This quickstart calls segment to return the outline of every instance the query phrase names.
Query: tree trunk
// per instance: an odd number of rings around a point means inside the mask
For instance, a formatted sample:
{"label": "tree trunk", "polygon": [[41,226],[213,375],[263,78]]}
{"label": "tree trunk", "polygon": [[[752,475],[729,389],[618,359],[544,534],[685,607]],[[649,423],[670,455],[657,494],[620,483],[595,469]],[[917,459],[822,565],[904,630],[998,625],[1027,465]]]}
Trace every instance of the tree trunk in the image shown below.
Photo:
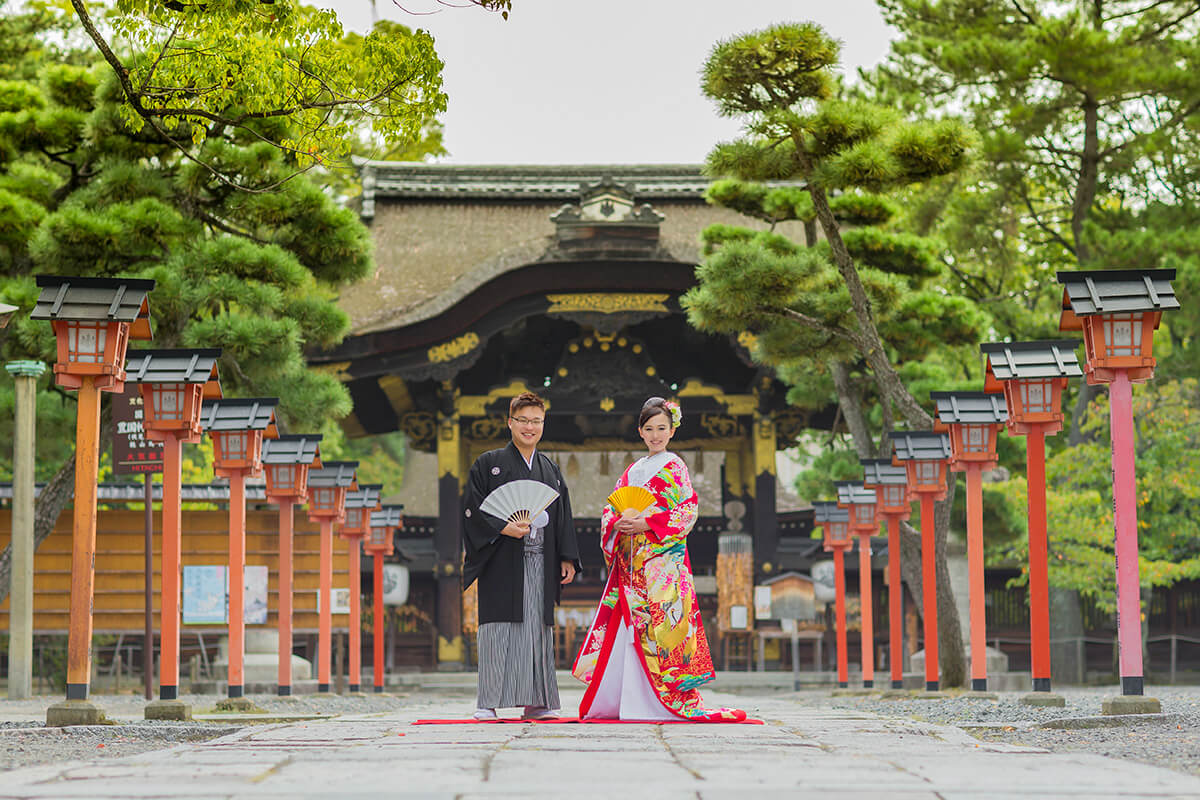
{"label": "tree trunk", "polygon": [[[74,497],[75,456],[71,455],[37,497],[34,515],[34,552],[53,531],[61,514]],[[10,544],[0,554],[0,603],[8,596],[11,585],[12,554]],[[105,403],[101,414],[100,427],[100,448],[102,453],[111,443],[111,422],[112,416],[111,403]]]}
{"label": "tree trunk", "polygon": [[1098,125],[1098,103],[1089,95],[1085,95],[1080,107],[1083,115],[1083,132],[1084,138],[1072,207],[1071,226],[1076,259],[1080,266],[1086,266],[1091,257],[1090,249],[1085,238],[1085,224],[1094,204],[1098,186],[1098,178],[1100,159]]}
{"label": "tree trunk", "polygon": [[937,598],[939,657],[942,685],[946,687],[965,686],[967,674],[966,659],[962,630],[948,567],[946,550],[952,509],[957,482],[951,478],[946,499],[935,504],[935,562],[937,574]]}
{"label": "tree trunk", "polygon": [[873,439],[864,414],[861,388],[854,386],[851,380],[848,365],[844,362],[835,360],[830,363],[830,368],[842,413],[851,434],[855,449],[861,459],[871,457]]}

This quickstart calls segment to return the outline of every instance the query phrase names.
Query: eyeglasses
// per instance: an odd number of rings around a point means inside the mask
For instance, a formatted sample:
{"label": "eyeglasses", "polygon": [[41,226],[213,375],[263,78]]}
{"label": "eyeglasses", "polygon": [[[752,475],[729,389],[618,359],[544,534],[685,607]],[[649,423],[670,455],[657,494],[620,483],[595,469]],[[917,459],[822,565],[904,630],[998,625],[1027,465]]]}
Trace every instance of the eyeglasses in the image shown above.
{"label": "eyeglasses", "polygon": [[520,425],[527,425],[537,427],[544,425],[544,419],[534,419],[522,417],[509,417],[515,422]]}

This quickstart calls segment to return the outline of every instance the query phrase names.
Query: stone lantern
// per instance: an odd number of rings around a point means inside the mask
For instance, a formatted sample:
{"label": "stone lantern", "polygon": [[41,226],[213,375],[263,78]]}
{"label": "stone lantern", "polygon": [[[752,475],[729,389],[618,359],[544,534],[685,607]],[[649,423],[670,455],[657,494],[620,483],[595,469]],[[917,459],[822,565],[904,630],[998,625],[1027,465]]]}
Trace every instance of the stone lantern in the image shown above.
{"label": "stone lantern", "polygon": [[876,516],[887,521],[888,531],[889,643],[891,688],[895,690],[903,689],[903,617],[900,530],[900,521],[910,518],[911,509],[908,493],[907,470],[885,459],[862,459],[861,463],[864,469],[863,487],[876,491]]}
{"label": "stone lantern", "polygon": [[318,692],[328,693],[330,689],[332,642],[332,570],[333,524],[344,521],[346,494],[357,489],[355,471],[358,461],[332,461],[323,463],[322,468],[310,470],[308,476],[308,517],[320,525],[320,560],[318,646]]}
{"label": "stone lantern", "polygon": [[858,537],[861,617],[861,656],[863,689],[873,688],[874,665],[873,598],[870,537],[878,532],[876,493],[873,489],[865,488],[861,482],[840,481],[835,483],[839,497],[838,506],[849,510],[850,532]]}
{"label": "stone lantern", "polygon": [[845,598],[844,554],[853,546],[850,530],[850,514],[835,501],[813,501],[816,525],[822,525],[824,537],[824,551],[833,553],[835,569],[835,601],[838,683],[840,688],[848,688],[847,632]]}
{"label": "stone lantern", "polygon": [[47,711],[47,725],[96,724],[104,718],[100,709],[88,700],[91,665],[92,615],[96,537],[97,479],[99,460],[100,391],[123,392],[125,352],[130,339],[151,339],[147,295],[156,283],[150,280],[84,278],[56,276],[36,276],[40,293],[30,319],[50,321],[56,337],[57,359],[53,369],[56,383],[65,390],[78,390],[75,476],[67,659],[66,702],[53,705]]}
{"label": "stone lantern", "polygon": [[1135,443],[1132,406],[1132,383],[1149,381],[1154,375],[1153,333],[1160,323],[1162,312],[1181,307],[1171,284],[1176,271],[1168,270],[1119,270],[1059,272],[1057,278],[1065,286],[1060,330],[1083,330],[1086,355],[1086,376],[1089,384],[1109,383],[1118,618],[1119,663],[1122,695],[1104,701],[1104,713],[1157,713],[1161,707],[1156,699],[1144,697],[1135,462]]}
{"label": "stone lantern", "polygon": [[278,685],[276,690],[280,696],[290,696],[292,692],[292,674],[291,657],[292,651],[294,506],[304,501],[307,495],[308,472],[312,468],[320,468],[319,443],[322,437],[318,434],[283,435],[265,442],[262,456],[268,501],[279,505],[278,629],[279,639]]}
{"label": "stone lantern", "polygon": [[939,430],[948,430],[951,441],[951,470],[966,472],[967,558],[968,562],[972,691],[987,692],[986,622],[982,492],[982,472],[997,465],[997,439],[999,431],[1007,422],[1007,408],[1002,397],[994,393],[960,391],[956,392],[931,392],[931,398],[936,404]]}
{"label": "stone lantern", "polygon": [[228,573],[229,623],[227,694],[229,707],[244,709],[251,706],[244,696],[244,589],[246,506],[245,483],[247,478],[259,475],[262,470],[263,437],[274,438],[278,436],[274,413],[278,398],[247,398],[204,402],[202,406],[200,424],[214,442],[214,474],[228,478],[230,489],[229,514],[229,569]]}
{"label": "stone lantern", "polygon": [[939,691],[936,552],[934,502],[944,498],[948,492],[947,471],[951,453],[949,435],[933,431],[892,431],[890,435],[894,449],[893,464],[905,467],[910,498],[915,495],[920,500],[922,555],[922,615],[924,624],[926,691]]}
{"label": "stone lantern", "polygon": [[362,484],[357,491],[348,492],[345,503],[345,519],[339,528],[339,535],[348,542],[348,577],[350,592],[350,608],[348,628],[349,650],[349,692],[356,693],[361,691],[361,544],[370,529],[370,514],[380,507],[379,500],[382,488],[382,484]]}
{"label": "stone lantern", "polygon": [[143,422],[146,438],[163,442],[163,494],[162,498],[160,677],[159,700],[146,705],[144,712],[147,719],[187,720],[191,715],[190,707],[178,699],[181,584],[182,525],[182,444],[199,442],[201,431],[200,418],[203,399],[221,397],[217,366],[220,349],[131,350],[126,364],[127,380],[139,384],[143,402]]}
{"label": "stone lantern", "polygon": [[403,504],[383,505],[370,514],[369,531],[368,537],[364,542],[364,550],[373,557],[373,679],[375,693],[382,693],[385,685],[384,644],[385,623],[383,597],[384,592],[383,579],[383,557],[393,555],[393,535],[403,524]]}
{"label": "stone lantern", "polygon": [[1069,380],[1083,375],[1074,352],[1078,342],[1071,340],[1046,340],[1025,342],[981,344],[981,350],[986,357],[985,392],[1003,392],[1008,412],[1007,428],[1010,435],[1026,435],[1028,504],[1029,582],[1031,625],[1031,662],[1033,693],[1021,698],[1025,704],[1063,706],[1066,700],[1051,692],[1051,670],[1049,632],[1048,543],[1046,526],[1045,437],[1061,430],[1063,423],[1062,392]]}

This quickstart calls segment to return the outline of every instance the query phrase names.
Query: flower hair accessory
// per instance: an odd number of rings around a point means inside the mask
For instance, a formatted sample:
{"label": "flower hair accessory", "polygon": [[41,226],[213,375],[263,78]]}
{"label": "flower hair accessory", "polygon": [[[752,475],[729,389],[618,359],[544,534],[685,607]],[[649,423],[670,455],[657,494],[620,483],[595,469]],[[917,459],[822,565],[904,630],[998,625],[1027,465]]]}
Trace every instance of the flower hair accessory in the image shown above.
{"label": "flower hair accessory", "polygon": [[667,400],[663,402],[663,406],[668,412],[670,416],[673,429],[677,429],[681,424],[682,416],[681,408],[678,402]]}

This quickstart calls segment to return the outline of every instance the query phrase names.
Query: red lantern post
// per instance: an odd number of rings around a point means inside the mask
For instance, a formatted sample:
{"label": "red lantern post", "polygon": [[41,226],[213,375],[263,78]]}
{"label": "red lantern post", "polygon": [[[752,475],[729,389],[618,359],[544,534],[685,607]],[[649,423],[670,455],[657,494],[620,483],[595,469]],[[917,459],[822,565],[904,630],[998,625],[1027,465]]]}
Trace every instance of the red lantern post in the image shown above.
{"label": "red lantern post", "polygon": [[160,675],[159,700],[146,704],[145,719],[187,720],[192,716],[190,707],[178,699],[180,624],[182,526],[181,506],[182,478],[182,444],[199,442],[201,436],[200,415],[203,400],[221,397],[217,368],[220,349],[144,350],[130,353],[127,364],[128,380],[139,384],[143,400],[143,424],[147,439],[163,442],[163,498],[162,505]]}
{"label": "red lantern post", "polygon": [[55,382],[64,389],[78,391],[75,477],[67,665],[66,701],[49,707],[46,725],[97,724],[103,720],[102,711],[88,700],[91,665],[92,615],[96,537],[97,480],[99,453],[100,391],[123,392],[126,375],[124,367],[128,342],[132,339],[151,339],[147,295],[156,282],[146,280],[37,276],[36,282],[41,291],[30,318],[50,321],[56,337],[57,359],[54,368]]}
{"label": "red lantern post", "polygon": [[932,392],[931,397],[937,405],[938,430],[949,430],[952,450],[951,469],[966,473],[967,554],[969,581],[969,600],[972,691],[987,693],[987,675],[985,585],[982,498],[982,473],[995,467],[998,462],[996,443],[999,430],[1007,421],[1007,409],[999,395],[982,392]]}
{"label": "red lantern post", "polygon": [[876,490],[876,517],[886,521],[888,530],[889,639],[891,688],[896,690],[903,689],[903,615],[900,543],[900,521],[909,518],[911,510],[908,498],[907,475],[905,468],[893,465],[891,461],[879,459],[865,459],[860,461],[864,468],[864,488]]}
{"label": "red lantern post", "polygon": [[346,493],[358,489],[355,477],[357,461],[326,462],[321,469],[310,470],[308,477],[308,515],[310,520],[320,524],[320,556],[318,650],[318,692],[326,693],[330,691],[332,640],[332,524],[344,521]]}
{"label": "red lantern post", "polygon": [[934,502],[944,498],[948,490],[946,477],[948,461],[951,456],[949,438],[946,434],[929,431],[911,432],[894,430],[890,434],[894,448],[894,465],[905,466],[910,499],[914,494],[919,498],[921,511],[922,567],[922,615],[924,624],[926,691],[939,691],[936,550]]}
{"label": "red lantern post", "polygon": [[361,690],[361,544],[369,531],[371,513],[380,507],[379,500],[382,484],[361,485],[358,490],[346,493],[345,520],[339,528],[339,535],[348,542],[348,568],[350,595],[350,608],[348,629],[349,647],[349,692],[358,694]]}
{"label": "red lantern post", "polygon": [[373,681],[375,693],[382,693],[385,685],[384,648],[383,557],[393,555],[393,533],[402,526],[403,519],[402,514],[404,505],[384,505],[377,511],[371,513],[369,535],[364,544],[364,548],[373,558]]}
{"label": "red lantern post", "polygon": [[1083,330],[1086,355],[1086,377],[1089,384],[1109,383],[1118,618],[1119,662],[1122,696],[1104,701],[1104,713],[1156,713],[1162,708],[1156,699],[1145,697],[1141,644],[1141,620],[1134,433],[1132,407],[1132,383],[1149,381],[1154,375],[1153,332],[1160,324],[1162,312],[1181,307],[1171,284],[1176,271],[1169,270],[1122,270],[1059,272],[1057,278],[1064,286],[1063,308],[1059,330]]}
{"label": "red lantern post", "polygon": [[292,642],[294,506],[307,498],[308,469],[320,467],[319,442],[322,437],[318,434],[284,435],[265,442],[262,459],[265,473],[267,500],[279,505],[278,629],[279,641],[277,690],[278,696],[290,696],[292,692]]}
{"label": "red lantern post", "polygon": [[849,511],[849,531],[858,538],[859,556],[862,682],[863,688],[873,688],[874,663],[873,598],[870,537],[878,532],[878,523],[876,519],[876,494],[874,490],[865,488],[861,482],[836,482],[839,499],[838,506]]}
{"label": "red lantern post", "polygon": [[853,545],[849,530],[849,511],[840,507],[836,501],[814,501],[815,522],[823,527],[824,539],[824,551],[833,553],[835,568],[835,600],[838,684],[840,688],[848,688],[847,635],[845,599],[844,555]]}
{"label": "red lantern post", "polygon": [[1061,431],[1063,419],[1061,394],[1069,379],[1082,376],[1075,353],[1076,342],[1068,340],[981,344],[981,350],[987,358],[985,392],[1003,392],[1008,412],[1007,429],[1010,435],[1025,435],[1027,442],[1027,470],[1030,610],[1031,618],[1031,662],[1034,692],[1022,698],[1022,702],[1031,705],[1063,706],[1066,700],[1051,692],[1051,673],[1049,633],[1048,546],[1046,521],[1045,437]]}
{"label": "red lantern post", "polygon": [[263,437],[274,438],[278,436],[274,415],[277,398],[230,399],[202,404],[201,427],[209,433],[214,445],[214,473],[228,478],[230,487],[229,514],[230,518],[228,583],[229,603],[229,631],[227,693],[230,707],[245,708],[251,706],[244,696],[244,587],[246,510],[245,493],[246,478],[259,475],[262,470]]}

